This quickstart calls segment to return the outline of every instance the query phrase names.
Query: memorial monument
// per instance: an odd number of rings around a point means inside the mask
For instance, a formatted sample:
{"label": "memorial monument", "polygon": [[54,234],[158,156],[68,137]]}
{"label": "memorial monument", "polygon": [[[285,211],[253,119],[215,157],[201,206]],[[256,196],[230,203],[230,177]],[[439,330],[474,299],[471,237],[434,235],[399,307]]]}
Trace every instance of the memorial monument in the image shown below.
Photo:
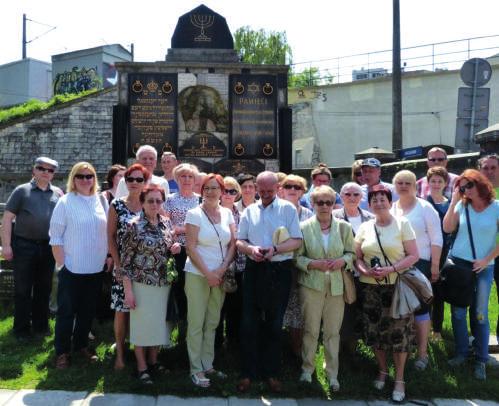
{"label": "memorial monument", "polygon": [[253,65],[240,62],[225,18],[204,5],[200,5],[179,18],[164,62],[125,62],[116,64],[119,75],[118,84],[118,105],[114,107],[113,122],[113,162],[126,163],[140,145],[151,144],[157,149],[159,157],[165,151],[173,151],[181,161],[196,164],[201,171],[234,174],[245,172],[257,173],[265,169],[276,170],[291,170],[291,111],[287,106],[287,83],[288,65]]}

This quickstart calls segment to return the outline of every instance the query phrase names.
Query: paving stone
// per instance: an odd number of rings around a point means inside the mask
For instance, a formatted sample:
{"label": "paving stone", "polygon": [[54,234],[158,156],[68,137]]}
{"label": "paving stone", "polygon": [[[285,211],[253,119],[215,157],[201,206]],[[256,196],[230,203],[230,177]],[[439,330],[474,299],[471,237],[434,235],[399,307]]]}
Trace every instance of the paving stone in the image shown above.
{"label": "paving stone", "polygon": [[269,406],[297,406],[299,401],[295,399],[283,398],[277,399],[273,399],[262,396],[261,398],[251,399],[242,399],[235,397],[229,397],[229,406],[262,406],[260,405]]}
{"label": "paving stone", "polygon": [[112,394],[92,393],[87,396],[82,405],[83,406],[133,406],[137,405],[144,406],[156,406],[156,398],[152,396],[141,395],[131,394]]}
{"label": "paving stone", "polygon": [[16,393],[18,391],[14,390],[0,389],[0,406],[2,406],[5,404],[7,404],[7,401],[13,397]]}
{"label": "paving stone", "polygon": [[437,398],[433,399],[433,404],[437,406],[474,406],[481,405],[480,403],[478,404],[474,403],[470,400],[464,399],[446,399]]}
{"label": "paving stone", "polygon": [[4,406],[16,406],[20,405],[39,406],[65,406],[69,405],[74,406],[81,406],[88,392],[76,392],[52,390],[19,390]]}
{"label": "paving stone", "polygon": [[482,406],[497,406],[498,404],[498,402],[488,400],[472,399],[469,404],[473,405]]}
{"label": "paving stone", "polygon": [[184,398],[173,396],[166,395],[168,396],[158,396],[156,406],[166,406],[179,405],[186,406],[190,405],[195,406],[227,406],[229,401],[225,398],[208,397],[198,398]]}
{"label": "paving stone", "polygon": [[354,406],[368,406],[367,402],[362,400],[354,400],[336,399],[330,400],[322,399],[307,398],[303,399],[296,399],[298,406],[323,406],[321,405],[327,406],[333,404],[339,405]]}

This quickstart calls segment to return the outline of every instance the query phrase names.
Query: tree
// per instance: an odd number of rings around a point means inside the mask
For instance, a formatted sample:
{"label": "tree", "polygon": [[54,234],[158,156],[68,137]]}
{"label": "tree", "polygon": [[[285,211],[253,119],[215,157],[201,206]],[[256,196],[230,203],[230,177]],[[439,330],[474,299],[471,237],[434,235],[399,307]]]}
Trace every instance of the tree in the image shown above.
{"label": "tree", "polygon": [[311,67],[303,69],[301,72],[290,72],[288,80],[288,87],[303,87],[316,86],[333,83],[333,77],[328,70],[321,72],[318,67]]}
{"label": "tree", "polygon": [[280,65],[291,64],[292,60],[292,52],[291,48],[287,42],[286,32],[268,31],[261,29],[257,31],[252,29],[248,26],[243,26],[236,30],[234,34],[235,44],[235,48],[241,57],[242,62],[254,64],[275,64]]}

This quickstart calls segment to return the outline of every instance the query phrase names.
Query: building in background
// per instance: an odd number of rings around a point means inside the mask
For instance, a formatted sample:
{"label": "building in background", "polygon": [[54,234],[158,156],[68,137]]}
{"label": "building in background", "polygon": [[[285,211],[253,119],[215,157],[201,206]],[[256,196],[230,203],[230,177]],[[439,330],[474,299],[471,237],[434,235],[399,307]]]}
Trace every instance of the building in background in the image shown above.
{"label": "building in background", "polygon": [[46,102],[52,96],[52,71],[51,64],[31,58],[27,58],[22,60],[11,62],[0,66],[0,108],[14,105],[26,102],[30,99],[38,99]]}

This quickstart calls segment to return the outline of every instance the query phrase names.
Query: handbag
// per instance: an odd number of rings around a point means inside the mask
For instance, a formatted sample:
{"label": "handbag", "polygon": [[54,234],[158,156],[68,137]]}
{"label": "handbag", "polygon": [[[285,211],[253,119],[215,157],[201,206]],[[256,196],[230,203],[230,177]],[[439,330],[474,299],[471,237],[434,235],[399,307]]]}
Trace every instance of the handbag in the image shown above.
{"label": "handbag", "polygon": [[[473,270],[473,262],[449,255],[441,271],[440,275],[442,294],[443,300],[454,306],[461,307],[467,307],[471,305],[475,289],[475,273]],[[476,259],[476,254],[470,222],[468,207],[465,206],[466,219],[467,219],[468,232],[473,258]]]}
{"label": "handbag", "polygon": [[[222,281],[220,286],[224,292],[229,293],[234,293],[237,289],[237,282],[235,276],[235,261],[233,261],[227,268],[222,277]],[[222,263],[225,259],[223,253],[222,243],[218,231],[215,226],[213,222],[206,212],[202,207],[201,209],[208,219],[214,230],[217,236],[221,253],[222,259]]]}
{"label": "handbag", "polygon": [[345,303],[349,304],[353,304],[357,299],[356,289],[353,274],[350,272],[343,269],[341,270],[343,281],[343,296]]}

